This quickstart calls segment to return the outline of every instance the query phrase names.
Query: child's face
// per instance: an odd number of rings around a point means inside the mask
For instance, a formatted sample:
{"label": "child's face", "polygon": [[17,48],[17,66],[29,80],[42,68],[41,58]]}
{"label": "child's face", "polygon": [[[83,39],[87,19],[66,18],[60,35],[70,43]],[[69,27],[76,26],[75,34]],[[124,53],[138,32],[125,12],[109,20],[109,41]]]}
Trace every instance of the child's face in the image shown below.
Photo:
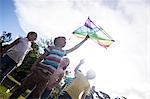
{"label": "child's face", "polygon": [[60,47],[64,47],[66,44],[66,39],[64,38],[58,38],[56,41],[56,46]]}
{"label": "child's face", "polygon": [[35,34],[30,34],[28,38],[30,42],[31,41],[35,41],[37,37],[37,35]]}

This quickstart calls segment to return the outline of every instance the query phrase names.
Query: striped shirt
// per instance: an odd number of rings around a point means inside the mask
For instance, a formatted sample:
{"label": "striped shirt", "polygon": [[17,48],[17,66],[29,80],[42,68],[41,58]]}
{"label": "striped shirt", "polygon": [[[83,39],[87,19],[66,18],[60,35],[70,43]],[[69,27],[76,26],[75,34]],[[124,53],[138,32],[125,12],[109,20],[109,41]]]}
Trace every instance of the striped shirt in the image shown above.
{"label": "striped shirt", "polygon": [[66,51],[61,49],[59,49],[53,46],[49,47],[45,50],[49,53],[48,54],[44,59],[42,62],[42,64],[46,64],[44,65],[49,67],[50,66],[51,66],[57,69],[60,65],[60,63],[64,55],[65,56],[66,55]]}

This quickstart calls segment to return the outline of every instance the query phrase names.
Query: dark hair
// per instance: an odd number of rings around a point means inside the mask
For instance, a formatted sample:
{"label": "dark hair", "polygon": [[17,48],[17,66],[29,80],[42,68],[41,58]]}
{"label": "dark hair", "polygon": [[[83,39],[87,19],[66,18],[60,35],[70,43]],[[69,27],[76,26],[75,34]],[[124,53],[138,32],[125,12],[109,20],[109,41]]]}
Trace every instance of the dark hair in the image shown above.
{"label": "dark hair", "polygon": [[36,35],[37,37],[37,33],[32,31],[28,33],[27,36],[28,38],[29,36],[30,35]]}
{"label": "dark hair", "polygon": [[54,40],[54,44],[56,44],[56,40],[60,38],[62,38],[66,40],[67,39],[63,36],[58,36],[60,37],[56,37]]}

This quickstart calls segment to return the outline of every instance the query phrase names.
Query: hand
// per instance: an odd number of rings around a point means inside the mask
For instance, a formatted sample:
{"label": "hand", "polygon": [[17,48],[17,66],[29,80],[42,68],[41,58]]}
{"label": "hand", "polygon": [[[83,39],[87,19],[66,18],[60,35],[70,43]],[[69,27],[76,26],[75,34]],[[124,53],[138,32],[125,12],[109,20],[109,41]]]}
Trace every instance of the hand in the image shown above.
{"label": "hand", "polygon": [[31,68],[31,70],[34,70],[35,69],[37,64],[35,63],[34,63]]}
{"label": "hand", "polygon": [[79,63],[75,68],[74,71],[77,72],[80,67],[84,62],[84,59],[81,59]]}
{"label": "hand", "polygon": [[86,40],[91,37],[87,34],[87,37],[86,35],[85,40]]}
{"label": "hand", "polygon": [[56,70],[55,69],[54,75],[61,75],[59,74],[63,73],[63,69],[64,68],[60,67]]}
{"label": "hand", "polygon": [[80,65],[85,63],[84,59],[81,59],[79,65],[80,63]]}

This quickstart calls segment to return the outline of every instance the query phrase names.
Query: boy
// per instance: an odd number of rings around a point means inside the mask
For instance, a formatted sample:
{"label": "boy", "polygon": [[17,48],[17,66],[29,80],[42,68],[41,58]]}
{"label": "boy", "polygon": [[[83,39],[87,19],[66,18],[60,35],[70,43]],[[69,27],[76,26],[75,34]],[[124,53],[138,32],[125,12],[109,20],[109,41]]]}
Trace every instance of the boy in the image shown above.
{"label": "boy", "polygon": [[82,42],[81,40],[81,42],[70,49],[68,50],[63,50],[63,48],[66,44],[66,38],[62,36],[60,36],[54,39],[54,46],[49,46],[46,50],[45,48],[45,53],[38,58],[35,63],[34,63],[32,68],[36,67],[37,64],[39,67],[43,67],[42,68],[47,70],[51,72],[55,71],[59,66],[60,64],[61,59],[66,55],[69,53],[70,53],[79,48],[89,37],[88,34]]}
{"label": "boy", "polygon": [[[54,39],[54,46],[50,46],[46,49],[44,54],[43,54],[36,60],[34,64],[33,64],[31,69],[35,72],[40,71],[47,73],[47,75],[42,75],[45,77],[41,79],[43,88],[39,87],[41,88],[37,88],[37,90],[35,91],[40,92],[36,95],[34,96],[40,97],[41,93],[40,93],[47,84],[47,83],[50,79],[52,74],[60,67],[61,64],[62,66],[61,61],[65,55],[75,50],[81,46],[89,37],[88,34],[85,39],[78,44],[72,48],[68,50],[64,50],[62,49],[66,44],[66,38],[61,36],[58,37]],[[32,78],[31,75],[30,77]],[[53,78],[56,79],[58,78]],[[37,82],[32,82],[35,83]],[[49,83],[51,83],[50,81]]]}

